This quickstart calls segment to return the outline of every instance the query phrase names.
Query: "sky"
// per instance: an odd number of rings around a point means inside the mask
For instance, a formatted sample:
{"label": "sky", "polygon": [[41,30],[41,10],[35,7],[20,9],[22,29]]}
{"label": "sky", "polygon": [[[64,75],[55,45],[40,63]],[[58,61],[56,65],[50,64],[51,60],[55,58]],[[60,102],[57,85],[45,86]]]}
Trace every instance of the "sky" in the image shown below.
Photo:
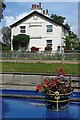
{"label": "sky", "polygon": [[42,1],[44,2],[39,1],[39,2],[27,2],[27,0],[23,0],[23,2],[20,1],[22,0],[14,0],[14,2],[8,2],[11,0],[6,0],[6,8],[4,12],[4,17],[1,23],[2,27],[4,26],[8,26],[13,23],[13,22],[18,20],[28,14],[31,10],[32,3],[33,4],[38,4],[40,2],[42,5],[43,10],[49,9],[48,10],[50,15],[53,14],[55,14],[63,16],[66,18],[66,22],[70,25],[71,25],[71,30],[77,34],[78,34],[78,2],[57,2],[59,1],[55,2],[50,2],[52,1],[48,2],[46,2]]}

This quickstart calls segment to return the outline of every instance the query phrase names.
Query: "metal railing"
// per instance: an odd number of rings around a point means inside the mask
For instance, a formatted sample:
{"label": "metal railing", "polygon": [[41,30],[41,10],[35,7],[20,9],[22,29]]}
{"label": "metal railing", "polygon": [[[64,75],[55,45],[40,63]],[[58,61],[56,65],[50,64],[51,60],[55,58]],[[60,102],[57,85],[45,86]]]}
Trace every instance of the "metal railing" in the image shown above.
{"label": "metal railing", "polygon": [[47,52],[42,52],[44,51],[35,53],[29,52],[22,52],[12,51],[14,52],[8,51],[10,52],[0,52],[0,58],[3,59],[20,59],[35,60],[62,60],[62,62],[65,60],[71,60],[75,61],[76,60],[80,60],[80,52],[78,51],[70,51],[62,52],[64,51],[60,52],[52,51],[51,53]]}

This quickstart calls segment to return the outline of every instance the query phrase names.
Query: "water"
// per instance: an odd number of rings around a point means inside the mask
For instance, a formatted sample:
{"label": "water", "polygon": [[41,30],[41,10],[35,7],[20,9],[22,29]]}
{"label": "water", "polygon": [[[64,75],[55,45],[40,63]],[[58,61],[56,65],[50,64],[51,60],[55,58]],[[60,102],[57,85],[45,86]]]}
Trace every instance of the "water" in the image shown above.
{"label": "water", "polygon": [[[42,93],[40,92],[37,93],[37,95],[35,90],[13,90],[9,89],[11,90],[7,89],[5,89],[1,91],[0,89],[0,94],[14,94],[23,95],[27,95],[38,96],[42,96]],[[71,96],[71,98],[80,98],[80,92],[73,92]]]}
{"label": "water", "polygon": [[[47,109],[44,101],[40,100],[27,99],[19,98],[13,98],[3,97],[2,102],[2,109],[3,107],[2,113],[2,117],[5,118],[58,118],[56,119],[61,118],[80,118],[79,109],[80,111],[80,103],[70,103],[69,109],[65,111],[54,112],[50,110]],[[0,108],[1,110],[1,106]]]}

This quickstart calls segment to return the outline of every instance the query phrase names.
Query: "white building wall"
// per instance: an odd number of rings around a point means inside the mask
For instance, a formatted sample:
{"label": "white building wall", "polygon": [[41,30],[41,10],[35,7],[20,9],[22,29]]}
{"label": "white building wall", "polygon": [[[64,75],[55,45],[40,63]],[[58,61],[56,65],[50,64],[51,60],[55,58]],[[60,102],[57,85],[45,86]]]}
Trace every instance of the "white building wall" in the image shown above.
{"label": "white building wall", "polygon": [[[29,45],[29,50],[30,50],[32,46],[39,47],[41,52],[42,51],[43,51],[46,46],[46,40],[52,40],[52,50],[57,50],[57,46],[61,46],[62,33],[61,29],[62,30],[61,26],[54,24],[53,24],[45,19],[44,19],[39,16],[38,15],[36,20],[35,21],[34,16],[31,17],[27,20],[26,20],[18,25],[18,26],[12,28],[12,35],[11,39],[13,39],[13,35],[21,34],[20,33],[20,26],[26,26],[26,33],[24,34],[30,35],[30,39],[31,37]],[[53,25],[53,31],[52,33],[48,33],[47,30],[46,24],[47,25]],[[13,48],[12,49],[13,51]]]}

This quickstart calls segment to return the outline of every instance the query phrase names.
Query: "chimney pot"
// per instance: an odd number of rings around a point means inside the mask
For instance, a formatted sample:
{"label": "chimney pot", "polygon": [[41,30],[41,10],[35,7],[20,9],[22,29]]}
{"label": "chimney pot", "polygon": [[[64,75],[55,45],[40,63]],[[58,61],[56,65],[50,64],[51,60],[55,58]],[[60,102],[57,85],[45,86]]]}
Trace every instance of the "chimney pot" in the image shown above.
{"label": "chimney pot", "polygon": [[41,3],[39,3],[39,8],[41,8]]}
{"label": "chimney pot", "polygon": [[33,3],[32,5],[32,9],[34,7]]}
{"label": "chimney pot", "polygon": [[36,8],[36,4],[34,4],[34,8]]}
{"label": "chimney pot", "polygon": [[37,5],[37,8],[39,8],[39,5]]}
{"label": "chimney pot", "polygon": [[46,13],[48,16],[48,10],[47,8]]}
{"label": "chimney pot", "polygon": [[45,10],[43,10],[43,14],[45,14]]}

